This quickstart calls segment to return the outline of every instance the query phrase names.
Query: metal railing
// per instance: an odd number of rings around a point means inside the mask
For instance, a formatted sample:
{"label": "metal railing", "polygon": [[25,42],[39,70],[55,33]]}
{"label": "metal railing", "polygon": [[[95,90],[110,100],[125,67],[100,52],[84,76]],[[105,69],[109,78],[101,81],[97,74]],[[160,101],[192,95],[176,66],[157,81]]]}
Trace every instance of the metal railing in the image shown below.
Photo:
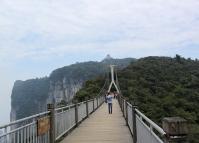
{"label": "metal railing", "polygon": [[55,126],[54,124],[55,128],[55,140],[57,140],[62,137],[65,133],[71,129],[76,125],[75,118],[75,105],[71,105],[69,106],[68,106],[61,108],[55,110]]}
{"label": "metal railing", "polygon": [[[72,105],[54,109],[54,105],[50,104],[52,106],[48,106],[48,111],[41,113],[28,117],[18,120],[2,126],[0,126],[0,130],[4,132],[0,136],[0,143],[53,143],[58,140],[59,140],[66,134],[70,131],[80,123],[98,108],[104,101],[104,97],[102,96],[101,96],[96,97],[96,98]],[[38,134],[38,120],[43,119],[48,117],[49,121],[49,130],[48,130],[44,133],[42,133]]]}
{"label": "metal railing", "polygon": [[0,126],[0,128],[3,132],[2,136],[1,134],[0,137],[0,143],[48,143],[49,141],[49,132],[47,132],[41,136],[38,136],[37,127],[37,120],[43,117],[48,117],[49,112],[48,111],[46,112],[40,113],[29,117],[18,120],[2,126]]}
{"label": "metal railing", "polygon": [[127,126],[128,126],[133,136],[133,139],[134,143],[164,143],[164,139],[166,135],[166,134],[161,127],[160,127],[155,123],[138,110],[135,106],[132,105],[128,102],[121,96],[118,96],[118,100],[122,111],[125,119],[126,119]]}
{"label": "metal railing", "polygon": [[89,100],[79,103],[64,107],[63,108],[55,109],[55,139],[56,141],[60,139],[61,139],[62,136],[66,134],[72,129],[78,125],[80,123],[92,113],[104,102],[104,98],[103,96],[99,96],[99,97]]}

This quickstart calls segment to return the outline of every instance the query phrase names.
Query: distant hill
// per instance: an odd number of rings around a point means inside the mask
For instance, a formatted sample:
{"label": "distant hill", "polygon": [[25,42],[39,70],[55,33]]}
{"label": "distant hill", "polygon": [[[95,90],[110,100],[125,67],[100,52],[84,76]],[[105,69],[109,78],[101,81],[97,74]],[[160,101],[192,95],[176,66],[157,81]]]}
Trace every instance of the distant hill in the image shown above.
{"label": "distant hill", "polygon": [[73,65],[63,67],[55,70],[51,73],[49,77],[40,78],[23,81],[18,80],[14,84],[11,97],[11,116],[10,114],[11,121],[15,120],[35,114],[46,110],[46,103],[53,102],[57,104],[62,103],[66,104],[68,102],[73,99],[73,97],[76,93],[82,86],[85,81],[92,79],[98,76],[104,76],[108,69],[109,64],[116,64],[119,68],[123,68],[127,66],[132,62],[136,60],[132,58],[118,59],[114,59],[109,56],[109,58],[106,58],[100,62],[92,62],[94,61],[72,64]]}
{"label": "distant hill", "polygon": [[87,80],[93,77],[95,77],[100,74],[104,74],[109,70],[108,66],[111,64],[117,65],[120,69],[124,68],[131,63],[131,62],[137,60],[132,58],[118,59],[114,59],[110,57],[108,58],[106,57],[105,59],[100,62],[95,62],[93,61],[80,63],[72,64],[73,65],[63,67],[55,70],[51,73],[50,78],[52,81],[61,80],[65,77],[65,78],[70,79],[76,79],[80,78],[84,80]]}
{"label": "distant hill", "polygon": [[[199,60],[184,59],[177,54],[175,58],[165,57],[148,57],[140,59],[135,62],[131,63],[129,66],[118,72],[118,76],[120,84],[121,89],[123,94],[130,102],[133,101],[137,104],[139,109],[147,116],[154,121],[160,125],[163,117],[176,116],[180,116],[186,118],[191,125],[190,128],[190,132],[189,139],[191,143],[199,143]],[[100,89],[103,78],[99,78],[97,79],[88,81],[81,90],[77,93],[76,98],[80,100],[91,94],[98,94],[91,90],[93,88]]]}

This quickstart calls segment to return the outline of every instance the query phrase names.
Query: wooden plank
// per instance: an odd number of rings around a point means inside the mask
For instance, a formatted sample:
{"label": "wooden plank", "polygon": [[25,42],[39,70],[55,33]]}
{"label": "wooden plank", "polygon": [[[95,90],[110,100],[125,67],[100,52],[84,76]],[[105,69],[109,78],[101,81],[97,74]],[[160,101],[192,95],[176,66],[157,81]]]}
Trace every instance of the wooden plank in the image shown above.
{"label": "wooden plank", "polygon": [[123,117],[121,110],[117,101],[115,99],[113,102],[113,114],[108,114],[108,105],[105,103],[95,112],[87,119],[77,128],[62,141],[61,143],[133,143],[133,140],[130,132]]}

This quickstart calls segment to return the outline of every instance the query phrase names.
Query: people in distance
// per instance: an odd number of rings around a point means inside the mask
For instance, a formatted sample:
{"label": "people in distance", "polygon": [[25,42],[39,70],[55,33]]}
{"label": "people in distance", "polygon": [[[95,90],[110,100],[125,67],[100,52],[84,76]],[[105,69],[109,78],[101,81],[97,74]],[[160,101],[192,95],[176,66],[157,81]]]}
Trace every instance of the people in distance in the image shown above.
{"label": "people in distance", "polygon": [[106,98],[106,100],[108,104],[108,110],[109,114],[112,114],[112,100],[114,96],[114,95],[109,92],[108,93],[108,94]]}

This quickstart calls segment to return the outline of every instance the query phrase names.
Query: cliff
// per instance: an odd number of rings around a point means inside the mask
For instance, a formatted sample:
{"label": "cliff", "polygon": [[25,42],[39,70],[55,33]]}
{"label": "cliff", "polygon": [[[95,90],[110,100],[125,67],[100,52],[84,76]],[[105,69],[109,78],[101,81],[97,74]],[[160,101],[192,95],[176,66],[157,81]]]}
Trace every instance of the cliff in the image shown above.
{"label": "cliff", "polygon": [[47,96],[49,88],[49,78],[45,77],[46,78],[41,78],[33,79],[25,81],[21,81],[19,80],[14,83],[14,86],[12,91],[11,100],[11,113],[10,117],[11,121],[25,117],[24,115],[29,115],[37,113],[45,110],[45,108],[44,104],[46,104]]}
{"label": "cliff", "polygon": [[121,59],[114,59],[109,56],[100,62],[88,62],[78,63],[63,67],[55,70],[51,73],[49,77],[33,79],[23,81],[17,80],[14,84],[11,97],[11,108],[10,119],[11,121],[15,120],[35,114],[46,110],[46,104],[50,102],[57,104],[62,103],[66,103],[72,100],[77,91],[81,88],[84,82],[90,79],[92,79],[100,75],[103,75],[109,70],[108,65],[113,64],[117,65],[119,68],[123,68],[130,64],[130,63],[136,59],[129,58]]}

